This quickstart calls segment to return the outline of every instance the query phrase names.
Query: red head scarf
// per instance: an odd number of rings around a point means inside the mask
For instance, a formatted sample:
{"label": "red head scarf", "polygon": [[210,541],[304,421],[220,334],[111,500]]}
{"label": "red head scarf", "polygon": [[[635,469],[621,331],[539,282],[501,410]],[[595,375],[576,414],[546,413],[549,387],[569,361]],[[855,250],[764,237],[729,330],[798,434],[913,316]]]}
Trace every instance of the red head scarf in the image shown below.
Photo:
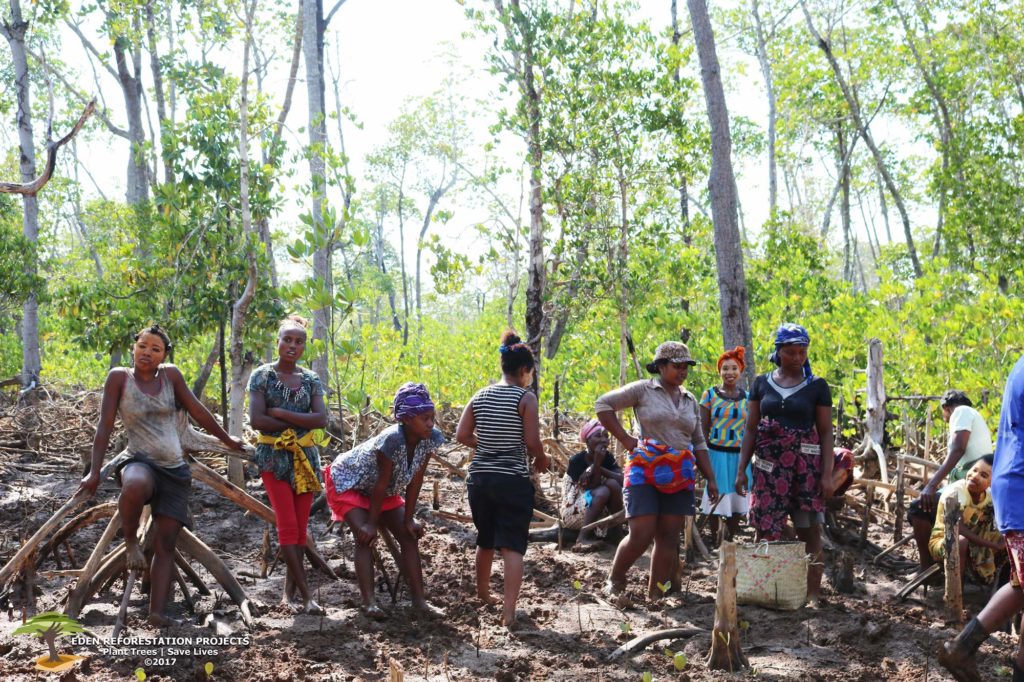
{"label": "red head scarf", "polygon": [[732,360],[738,363],[741,373],[745,368],[745,348],[741,346],[737,346],[732,350],[724,352],[719,358],[717,362],[717,367],[719,371],[726,360]]}

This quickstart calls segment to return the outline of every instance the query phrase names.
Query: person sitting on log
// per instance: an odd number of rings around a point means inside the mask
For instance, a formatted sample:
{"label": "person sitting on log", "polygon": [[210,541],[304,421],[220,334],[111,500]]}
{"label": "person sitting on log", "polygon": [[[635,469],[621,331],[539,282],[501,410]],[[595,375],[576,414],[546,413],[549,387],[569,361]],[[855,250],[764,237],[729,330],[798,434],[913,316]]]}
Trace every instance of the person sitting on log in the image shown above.
{"label": "person sitting on log", "polygon": [[314,495],[323,489],[319,480],[320,460],[314,431],[327,425],[326,409],[319,375],[297,365],[306,348],[307,321],[299,316],[289,316],[280,323],[277,336],[278,358],[276,362],[262,365],[253,371],[248,384],[250,403],[250,425],[260,432],[255,458],[266,493],[274,510],[280,551],[287,569],[282,602],[293,610],[322,615],[322,609],[311,596],[306,577],[304,563],[308,521]]}
{"label": "person sitting on log", "polygon": [[192,477],[179,438],[176,412],[180,404],[200,426],[234,450],[242,451],[243,442],[230,436],[189,389],[178,367],[163,362],[172,346],[168,334],[156,324],[137,332],[132,350],[133,368],[111,368],[104,384],[100,416],[92,448],[90,468],[77,489],[93,496],[100,482],[101,467],[118,414],[126,431],[127,447],[115,460],[115,477],[121,487],[118,506],[125,543],[127,568],[132,571],[145,570],[144,548],[139,545],[138,528],[143,507],[150,504],[154,529],[150,581],[149,623],[160,627],[180,623],[164,613],[174,568],[174,553],[181,526],[192,526],[188,505]]}
{"label": "person sitting on log", "polygon": [[[596,400],[595,410],[601,422],[629,453],[624,473],[624,503],[629,533],[619,544],[604,591],[609,596],[619,595],[625,591],[627,571],[654,541],[648,585],[648,597],[658,598],[671,587],[672,572],[678,556],[679,541],[685,516],[694,514],[694,488],[696,468],[706,477],[708,494],[713,503],[717,498],[717,483],[708,456],[707,446],[701,427],[697,398],[683,387],[691,366],[696,365],[685,343],[665,342],[657,347],[653,360],[645,367],[654,379],[636,381],[602,395]],[[640,440],[625,431],[615,412],[632,408],[640,429]]]}
{"label": "person sitting on log", "polygon": [[[569,459],[566,473],[563,480],[562,525],[568,529],[580,529],[600,519],[605,512],[612,513],[622,510],[622,488],[623,474],[614,457],[608,450],[609,440],[608,432],[597,419],[592,419],[583,426],[580,433],[580,440],[587,448]],[[580,545],[587,546],[599,541],[596,528],[581,532],[577,541]]]}
{"label": "person sitting on log", "polygon": [[[1003,537],[1010,564],[1010,581],[998,589],[981,612],[969,621],[955,639],[945,642],[938,651],[938,661],[960,682],[982,682],[975,660],[976,652],[992,632],[1002,627],[1024,608],[1024,592],[1021,588],[1021,578],[1024,574],[1024,506],[1020,501],[1024,491],[1024,357],[1020,357],[1014,366],[1005,385],[992,468],[991,493],[997,527]],[[1024,632],[1018,638],[1016,650],[1011,661],[1013,682],[1024,682]]]}
{"label": "person sitting on log", "polygon": [[808,357],[809,335],[802,326],[785,322],[776,330],[775,349],[771,358],[777,369],[756,378],[750,391],[746,427],[735,485],[741,495],[748,493],[747,465],[755,454],[749,519],[758,540],[779,540],[783,535],[787,520],[791,517],[798,538],[803,541],[812,561],[807,574],[808,603],[812,608],[818,605],[822,572],[822,546],[821,527],[824,522],[825,502],[832,497],[834,481],[834,452],[831,391],[825,379],[813,375]]}
{"label": "person sitting on log", "polygon": [[952,389],[945,392],[940,400],[943,417],[949,424],[949,437],[946,458],[921,491],[920,497],[908,506],[907,519],[912,526],[919,553],[921,570],[928,569],[934,562],[929,549],[931,533],[936,521],[936,506],[942,482],[948,476],[948,482],[952,483],[963,479],[975,461],[982,457],[993,453],[993,445],[989,429],[982,415],[973,407],[973,403],[964,392]]}
{"label": "person sitting on log", "polygon": [[1003,549],[1002,539],[995,527],[994,511],[989,490],[991,482],[993,455],[986,455],[976,461],[967,474],[967,478],[955,482],[945,487],[937,505],[936,523],[931,533],[928,548],[931,558],[938,563],[945,558],[945,526],[944,515],[947,501],[955,496],[958,500],[962,514],[959,532],[960,565],[963,569],[970,568],[978,582],[988,585],[994,581],[996,572],[995,553]]}
{"label": "person sitting on log", "polygon": [[[721,384],[705,390],[699,402],[702,426],[708,442],[709,456],[716,480],[720,484],[718,504],[713,507],[706,490],[702,496],[701,505],[702,514],[711,514],[710,525],[713,536],[717,538],[719,533],[719,519],[724,517],[727,530],[724,538],[730,540],[738,533],[740,520],[747,515],[749,508],[748,498],[736,493],[734,486],[740,454],[740,446],[745,427],[747,392],[737,385],[745,367],[745,348],[738,346],[723,353],[718,357],[717,366]],[[749,464],[746,476],[751,477]]]}
{"label": "person sitting on log", "polygon": [[371,618],[380,619],[386,615],[376,602],[374,591],[373,547],[381,524],[393,535],[400,548],[403,574],[408,584],[415,612],[430,616],[441,616],[444,612],[426,600],[418,542],[425,530],[414,518],[416,504],[430,456],[445,442],[444,436],[434,425],[435,407],[425,386],[419,383],[406,383],[397,390],[393,404],[393,414],[398,423],[340,455],[323,470],[327,500],[334,520],[347,522],[356,540],[355,565],[363,612]]}

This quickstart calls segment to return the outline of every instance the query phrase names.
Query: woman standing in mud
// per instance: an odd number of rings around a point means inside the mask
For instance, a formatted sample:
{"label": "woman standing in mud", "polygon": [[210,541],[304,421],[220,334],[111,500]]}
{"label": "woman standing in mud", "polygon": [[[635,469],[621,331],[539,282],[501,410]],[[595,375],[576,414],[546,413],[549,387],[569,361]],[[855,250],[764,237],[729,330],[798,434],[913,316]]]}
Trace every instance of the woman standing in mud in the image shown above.
{"label": "woman standing in mud", "polygon": [[[667,342],[659,345],[647,369],[655,378],[633,382],[603,395],[596,401],[595,410],[601,423],[627,450],[623,495],[629,533],[619,544],[605,588],[606,595],[622,594],[626,585],[626,572],[654,541],[648,596],[659,597],[658,584],[664,585],[668,582],[678,550],[678,543],[685,516],[694,514],[695,461],[707,480],[706,491],[713,504],[718,498],[717,486],[701,425],[697,399],[682,386],[694,361],[686,345],[679,342]],[[615,412],[632,407],[640,429],[640,440],[626,432]]]}
{"label": "woman standing in mud", "polygon": [[[297,316],[290,316],[281,322],[278,329],[278,360],[254,369],[248,384],[251,426],[260,432],[255,458],[268,497],[274,510],[280,548],[287,570],[282,601],[298,611],[321,615],[322,609],[310,596],[304,565],[307,526],[314,494],[323,490],[318,476],[320,461],[313,430],[326,427],[327,419],[320,379],[316,373],[298,366],[306,346],[306,320]],[[301,602],[296,601],[296,591]]]}
{"label": "woman standing in mud", "polygon": [[530,348],[512,330],[504,332],[498,349],[502,374],[501,381],[478,391],[465,408],[457,428],[457,442],[476,450],[468,471],[467,485],[472,517],[477,530],[476,575],[478,597],[486,604],[495,603],[490,594],[490,578],[495,549],[500,550],[504,564],[504,598],[502,624],[510,630],[515,628],[517,603],[523,576],[523,559],[527,546],[529,525],[533,515],[534,487],[531,481],[527,455],[533,458],[536,471],[542,473],[547,470],[548,461],[541,442],[537,398],[527,387],[531,385],[535,368],[535,359]]}
{"label": "woman standing in mud", "polygon": [[810,340],[807,331],[800,325],[785,323],[776,330],[775,347],[771,359],[778,369],[756,378],[749,394],[747,420],[735,486],[739,494],[746,495],[748,483],[746,468],[755,454],[749,518],[759,540],[780,540],[788,518],[792,518],[797,535],[813,558],[807,577],[809,606],[817,607],[822,573],[821,553],[822,549],[821,526],[824,520],[825,501],[832,496],[834,459],[831,391],[825,380],[812,374],[807,355]]}
{"label": "woman standing in mud", "polygon": [[92,496],[100,483],[100,471],[117,415],[121,417],[128,439],[127,449],[116,459],[115,474],[121,486],[118,506],[125,542],[127,565],[130,570],[145,569],[145,557],[139,544],[138,527],[143,505],[150,504],[154,531],[152,560],[150,567],[150,625],[164,626],[178,623],[164,613],[172,573],[177,536],[182,526],[192,526],[187,508],[192,477],[178,436],[176,410],[180,404],[200,426],[233,449],[242,450],[242,442],[230,437],[188,388],[180,371],[173,365],[162,363],[171,347],[169,336],[155,324],[136,334],[133,349],[133,368],[112,368],[104,385],[100,417],[93,445],[90,469],[78,487]]}
{"label": "woman standing in mud", "polygon": [[720,487],[720,500],[714,507],[706,491],[702,499],[701,510],[704,515],[711,514],[711,532],[718,538],[720,519],[724,519],[726,527],[725,539],[732,540],[738,532],[740,519],[746,515],[749,509],[747,498],[737,494],[733,488],[740,456],[740,443],[745,429],[747,393],[737,384],[745,367],[745,349],[739,345],[732,350],[724,352],[716,362],[722,384],[706,389],[700,398],[700,407],[702,428],[709,444],[709,457]]}

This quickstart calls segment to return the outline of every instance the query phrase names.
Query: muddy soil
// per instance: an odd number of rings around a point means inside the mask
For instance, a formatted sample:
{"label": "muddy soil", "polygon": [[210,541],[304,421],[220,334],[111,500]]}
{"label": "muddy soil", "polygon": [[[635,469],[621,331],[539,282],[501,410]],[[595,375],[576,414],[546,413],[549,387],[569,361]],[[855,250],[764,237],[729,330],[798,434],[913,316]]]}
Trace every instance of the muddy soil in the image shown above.
{"label": "muddy soil", "polygon": [[[145,624],[146,596],[135,590],[125,637],[248,637],[250,642],[176,654],[170,646],[151,656],[135,652],[109,654],[59,638],[57,647],[85,657],[60,680],[132,680],[143,671],[147,680],[395,680],[400,670],[408,680],[641,680],[647,672],[655,680],[950,680],[931,658],[930,651],[956,631],[943,623],[941,588],[919,589],[906,603],[891,602],[907,572],[872,566],[870,553],[840,546],[855,557],[855,593],[840,596],[825,579],[825,602],[819,610],[776,611],[741,605],[739,618],[748,624],[741,643],[753,669],[735,674],[708,671],[705,666],[714,611],[717,566],[710,560],[685,567],[683,591],[653,603],[644,598],[649,553],[630,572],[629,592],[634,605],[620,609],[598,597],[615,549],[580,553],[548,543],[531,544],[526,557],[526,574],[520,604],[522,630],[509,635],[498,623],[499,612],[474,598],[474,531],[470,525],[431,516],[431,480],[440,480],[442,510],[468,515],[464,482],[440,468],[430,467],[419,507],[428,532],[421,544],[429,599],[447,612],[445,618],[419,622],[409,610],[405,589],[393,606],[383,579],[377,583],[389,616],[381,622],[369,620],[358,611],[358,592],[353,580],[351,535],[330,527],[326,511],[314,516],[309,527],[339,579],[311,571],[311,582],[327,616],[293,615],[279,605],[284,571],[279,563],[265,580],[258,577],[265,524],[197,482],[191,500],[197,533],[228,562],[257,608],[256,628],[247,632],[235,606],[205,571],[200,573],[214,593],[204,598],[191,589],[198,614],[189,614],[176,587],[173,611],[188,624],[159,632]],[[20,545],[75,489],[81,474],[73,451],[56,466],[40,455],[13,448],[0,452],[0,563],[6,562]],[[6,680],[55,679],[59,676],[35,671],[33,660],[46,651],[40,639],[9,634],[21,623],[24,598],[17,582],[6,597],[0,630],[0,677]],[[75,535],[57,565],[52,557],[42,562],[35,592],[37,611],[60,610],[73,579],[52,573],[82,564],[102,530],[102,521]],[[79,620],[88,631],[102,638],[111,635],[124,585],[120,579],[85,608]],[[703,632],[682,640],[658,642],[635,656],[606,661],[613,649],[639,634],[676,626],[697,628]],[[980,651],[982,679],[996,680],[1009,675],[1005,664],[1012,648],[1010,634],[998,632]],[[966,608],[975,614],[988,598],[987,589],[967,587]],[[873,526],[869,537],[880,547],[892,542],[892,528]],[[116,500],[117,488],[110,480],[101,487],[96,501]],[[496,561],[492,592],[501,594],[501,561]],[[672,666],[674,653],[682,651],[688,662],[681,673]],[[267,501],[259,481],[248,484],[250,494]],[[544,478],[545,493],[556,499],[555,480]],[[397,574],[389,556],[385,561],[391,581]],[[447,457],[456,464],[463,453],[455,451]]]}

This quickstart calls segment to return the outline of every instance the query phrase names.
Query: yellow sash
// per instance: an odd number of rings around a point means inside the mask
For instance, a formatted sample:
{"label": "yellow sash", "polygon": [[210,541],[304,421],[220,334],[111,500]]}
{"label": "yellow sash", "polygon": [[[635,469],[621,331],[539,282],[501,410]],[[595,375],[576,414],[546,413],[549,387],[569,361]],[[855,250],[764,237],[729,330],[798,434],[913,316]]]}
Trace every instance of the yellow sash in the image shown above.
{"label": "yellow sash", "polygon": [[289,428],[277,436],[259,434],[257,443],[272,445],[275,450],[284,450],[292,454],[295,484],[294,489],[297,495],[309,492],[320,492],[322,487],[303,449],[315,445],[314,431],[308,431],[302,438],[297,438],[295,431]]}

